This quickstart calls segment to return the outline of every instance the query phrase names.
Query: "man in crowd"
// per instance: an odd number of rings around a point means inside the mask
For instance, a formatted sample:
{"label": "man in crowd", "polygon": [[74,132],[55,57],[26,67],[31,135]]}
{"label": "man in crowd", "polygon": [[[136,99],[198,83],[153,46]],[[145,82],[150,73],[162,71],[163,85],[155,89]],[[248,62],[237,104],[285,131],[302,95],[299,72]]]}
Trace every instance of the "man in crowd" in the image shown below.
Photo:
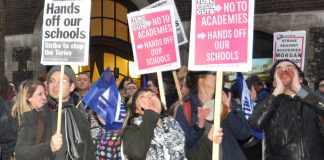
{"label": "man in crowd", "polygon": [[260,78],[256,75],[254,75],[249,77],[245,80],[248,81],[249,81],[255,90],[257,94],[256,101],[255,101],[256,103],[260,103],[268,96],[269,92],[267,88],[265,88],[263,83]]}
{"label": "man in crowd", "polygon": [[87,73],[83,72],[80,72],[77,77],[76,82],[76,88],[80,96],[83,97],[86,95],[91,86],[90,77]]}
{"label": "man in crowd", "polygon": [[322,78],[318,80],[316,86],[317,89],[316,92],[318,95],[324,98],[324,78]]}
{"label": "man in crowd", "polygon": [[324,100],[303,85],[302,86],[303,81],[302,72],[298,66],[288,59],[277,61],[274,65],[270,73],[274,86],[271,96],[269,96],[260,104],[256,106],[252,115],[249,119],[250,122],[253,127],[265,131],[266,144],[265,159],[268,160],[282,159],[297,160],[321,160],[324,156],[324,144],[323,125],[320,121],[324,118]]}

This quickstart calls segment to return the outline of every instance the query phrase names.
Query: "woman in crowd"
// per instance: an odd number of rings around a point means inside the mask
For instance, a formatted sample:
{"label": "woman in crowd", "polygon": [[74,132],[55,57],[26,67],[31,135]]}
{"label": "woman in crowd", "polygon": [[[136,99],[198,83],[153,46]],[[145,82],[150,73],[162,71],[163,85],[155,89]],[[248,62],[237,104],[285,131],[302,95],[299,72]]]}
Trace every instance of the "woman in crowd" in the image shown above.
{"label": "woman in crowd", "polygon": [[125,98],[127,97],[126,92],[126,90],[125,92],[127,86],[129,83],[133,83],[133,82],[132,78],[128,77],[124,77],[121,81],[118,87],[118,89],[121,95],[123,102],[125,102]]}
{"label": "woman in crowd", "polygon": [[126,96],[125,99],[125,104],[127,104],[132,96],[138,89],[137,85],[135,83],[131,82],[129,83],[128,84],[125,89]]}
{"label": "woman in crowd", "polygon": [[0,74],[0,96],[5,102],[9,108],[10,112],[11,111],[13,102],[14,102],[15,97],[15,93],[12,89],[8,80],[4,75]]}
{"label": "woman in crowd", "polygon": [[[206,103],[213,100],[215,92],[215,87],[216,77],[215,72],[194,72],[190,71],[187,75],[186,80],[186,85],[190,90],[189,100],[185,103],[180,106],[177,111],[176,118],[185,134],[186,140],[186,144],[188,147],[190,154],[196,151],[201,138],[204,134],[206,129],[209,128],[212,123],[208,122],[204,119],[200,118],[197,113],[201,112],[209,112],[205,110],[209,108],[202,108]],[[246,159],[236,139],[240,139],[242,140],[247,138],[250,136],[251,128],[242,111],[234,101],[231,101],[231,96],[223,92],[222,97],[223,110],[228,110],[228,112],[223,112],[226,113],[222,115],[221,128],[223,128],[224,134],[225,135],[221,146],[222,152],[220,152],[223,160],[244,160]]]}
{"label": "woman in crowd", "polygon": [[[166,159],[171,160],[181,160],[186,158],[185,145],[185,138],[184,133],[178,123],[170,116],[167,113],[156,93],[150,89],[139,89],[133,96],[132,101],[127,112],[127,115],[125,119],[123,128],[121,132],[123,141],[123,150],[126,158],[134,160],[141,160],[145,159],[156,160],[162,160]],[[220,128],[216,137],[213,138],[213,129],[211,129],[208,136],[204,136],[199,145],[199,150],[197,150],[193,159],[211,159],[211,154],[208,154],[212,147],[212,142],[209,140],[213,139],[215,143],[220,143],[222,139],[222,133]],[[199,117],[206,117],[207,115],[203,111]]]}
{"label": "woman in crowd", "polygon": [[160,96],[159,93],[160,95],[159,90],[159,88],[157,79],[150,79],[152,80],[148,80],[147,85],[147,87],[153,91],[155,92],[153,93],[155,93],[159,96]]}
{"label": "woman in crowd", "polygon": [[45,93],[45,87],[43,83],[39,81],[35,80],[26,80],[21,83],[18,94],[19,93],[13,106],[12,113],[13,117],[14,117],[18,118],[18,122],[20,122],[20,118],[23,113],[34,109],[37,110],[41,110],[43,105],[46,104],[47,100]]}

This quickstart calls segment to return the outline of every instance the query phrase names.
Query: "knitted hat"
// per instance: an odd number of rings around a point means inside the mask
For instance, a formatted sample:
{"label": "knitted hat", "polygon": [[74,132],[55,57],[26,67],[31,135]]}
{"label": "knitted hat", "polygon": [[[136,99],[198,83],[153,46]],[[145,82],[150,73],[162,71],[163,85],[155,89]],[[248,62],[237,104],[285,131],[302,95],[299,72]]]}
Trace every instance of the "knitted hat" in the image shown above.
{"label": "knitted hat", "polygon": [[[75,83],[76,79],[76,75],[75,73],[70,66],[65,66],[64,69],[64,73],[67,77],[68,76],[71,81],[71,82]],[[52,74],[57,71],[61,71],[61,66],[53,66],[49,71],[47,74],[47,80],[49,80]]]}

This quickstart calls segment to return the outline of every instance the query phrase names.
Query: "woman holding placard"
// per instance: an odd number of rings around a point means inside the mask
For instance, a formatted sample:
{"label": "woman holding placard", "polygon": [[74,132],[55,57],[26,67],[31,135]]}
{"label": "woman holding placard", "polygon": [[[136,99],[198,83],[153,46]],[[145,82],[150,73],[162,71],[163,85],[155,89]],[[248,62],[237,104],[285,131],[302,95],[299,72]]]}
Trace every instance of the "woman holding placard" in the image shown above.
{"label": "woman holding placard", "polygon": [[[203,136],[206,129],[212,125],[211,121],[207,121],[199,115],[198,116],[199,112],[210,112],[212,108],[201,107],[213,100],[215,92],[215,86],[216,79],[215,72],[195,72],[189,71],[186,78],[186,84],[190,91],[189,96],[189,100],[181,105],[177,110],[176,119],[179,123],[183,130],[185,134],[186,140],[186,144],[188,147],[190,153],[195,152],[198,148],[198,144]],[[221,128],[223,128],[224,136],[223,142],[221,145],[221,150],[220,154],[222,158],[220,159],[229,160],[244,160],[246,159],[236,139],[247,139],[250,135],[251,128],[244,116],[243,112],[238,107],[231,99],[231,95],[227,95],[224,91],[222,97],[223,110],[228,110],[227,114],[223,114],[223,119],[221,123]]]}
{"label": "woman holding placard", "polygon": [[[123,152],[126,158],[134,160],[152,159],[157,160],[167,159],[170,160],[178,160],[185,159],[187,156],[185,150],[185,138],[184,133],[177,121],[167,114],[166,111],[156,93],[150,89],[139,89],[133,96],[125,119],[123,128],[121,132],[122,133],[123,147]],[[193,159],[210,159],[211,155],[207,154],[208,150],[211,150],[212,144],[210,140],[213,139],[215,143],[220,143],[222,139],[222,130],[220,129],[216,137],[213,138],[213,129],[211,129],[208,136],[204,136],[199,144],[199,150],[197,150]]]}

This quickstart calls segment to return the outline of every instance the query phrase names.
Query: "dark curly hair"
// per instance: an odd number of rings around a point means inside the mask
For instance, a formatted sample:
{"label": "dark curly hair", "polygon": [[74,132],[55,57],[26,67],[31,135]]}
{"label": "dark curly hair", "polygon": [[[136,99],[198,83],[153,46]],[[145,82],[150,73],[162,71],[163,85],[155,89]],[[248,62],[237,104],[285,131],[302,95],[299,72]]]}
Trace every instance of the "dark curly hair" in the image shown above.
{"label": "dark curly hair", "polygon": [[282,62],[289,62],[293,64],[297,70],[298,72],[299,77],[304,79],[304,75],[301,69],[292,61],[288,59],[283,59],[281,60],[277,60],[275,64],[273,66],[270,71],[270,74],[269,81],[272,82],[274,81],[274,77],[276,69],[277,66]]}
{"label": "dark curly hair", "polygon": [[190,71],[187,73],[186,80],[186,85],[189,89],[191,91],[196,91],[198,87],[198,80],[199,78],[203,78],[207,76],[209,74],[215,74],[215,72],[207,71]]}
{"label": "dark curly hair", "polygon": [[[140,115],[136,113],[136,101],[141,94],[147,92],[155,93],[154,91],[148,88],[140,88],[135,92],[131,98],[130,102],[131,103],[127,104],[127,113],[123,123],[123,126],[120,132],[121,136],[122,135],[124,130],[127,125],[130,125],[133,118],[140,116]],[[169,115],[166,109],[162,103],[161,101],[161,114],[160,112],[161,117],[164,117]]]}

